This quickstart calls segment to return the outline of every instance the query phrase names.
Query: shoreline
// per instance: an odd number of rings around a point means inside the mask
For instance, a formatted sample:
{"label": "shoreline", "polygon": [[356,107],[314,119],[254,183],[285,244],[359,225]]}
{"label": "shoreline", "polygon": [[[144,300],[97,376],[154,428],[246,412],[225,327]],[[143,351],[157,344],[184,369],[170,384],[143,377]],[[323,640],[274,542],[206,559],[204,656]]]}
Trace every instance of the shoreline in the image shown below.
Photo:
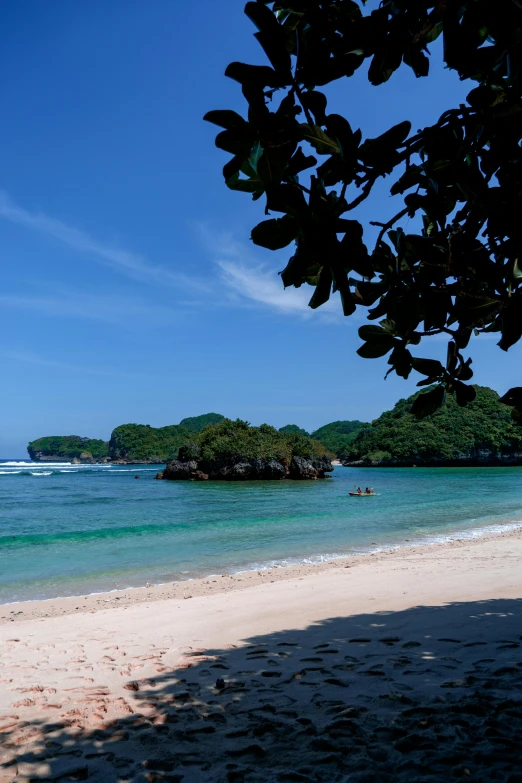
{"label": "shoreline", "polygon": [[277,565],[231,573],[215,574],[183,580],[101,591],[92,593],[17,601],[0,604],[0,625],[27,620],[66,616],[113,608],[166,600],[181,600],[225,594],[264,585],[302,579],[336,572],[349,568],[357,568],[361,566],[394,563],[413,557],[432,559],[460,547],[480,547],[483,543],[514,539],[520,544],[522,550],[522,521],[505,524],[506,530],[489,532],[487,525],[484,533],[477,532],[481,528],[473,528],[467,536],[464,531],[457,531],[442,542],[402,543],[398,545],[358,554],[341,556],[320,562],[302,563],[287,566]]}
{"label": "shoreline", "polygon": [[132,781],[200,783],[263,783],[268,780],[321,782],[351,778],[355,782],[445,780],[515,781],[509,775],[518,769],[522,708],[522,528],[503,533],[389,551],[315,565],[296,566],[88,596],[5,605],[1,623],[2,667],[0,697],[0,782],[33,783],[37,780],[87,780],[98,783]]}

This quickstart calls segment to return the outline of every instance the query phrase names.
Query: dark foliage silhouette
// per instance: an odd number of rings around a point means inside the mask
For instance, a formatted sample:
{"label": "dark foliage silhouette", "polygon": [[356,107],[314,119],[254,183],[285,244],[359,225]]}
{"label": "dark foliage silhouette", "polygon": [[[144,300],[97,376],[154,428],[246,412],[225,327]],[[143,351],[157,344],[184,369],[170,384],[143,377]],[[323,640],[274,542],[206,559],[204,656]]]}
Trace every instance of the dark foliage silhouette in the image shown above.
{"label": "dark foliage silhouette", "polygon": [[[361,326],[359,355],[370,359],[389,355],[390,370],[407,379],[413,369],[424,376],[419,385],[437,385],[420,397],[415,412],[420,418],[438,409],[449,391],[463,407],[473,398],[471,359],[464,354],[473,333],[498,332],[500,348],[506,351],[522,337],[522,271],[519,219],[522,207],[522,6],[518,0],[387,0],[367,6],[350,0],[263,0],[247,3],[244,11],[257,28],[255,35],[270,64],[256,65],[232,62],[225,74],[239,84],[248,107],[246,118],[231,110],[211,110],[204,118],[222,128],[215,145],[233,156],[222,169],[227,186],[263,200],[267,218],[252,229],[253,243],[272,250],[295,246],[281,279],[285,286],[313,285],[311,308],[322,306],[333,292],[339,292],[344,315],[351,316],[358,307],[370,307],[369,318],[380,324]],[[376,138],[362,138],[357,104],[351,101],[347,117],[328,112],[326,94],[319,89],[338,79],[349,78],[367,64],[369,85],[383,85],[403,64],[421,78],[433,70],[429,46],[442,37],[444,66],[471,84],[466,103],[446,110],[435,124],[413,133],[408,119],[386,129]],[[380,229],[373,250],[363,240],[363,225],[351,215],[372,193],[376,181],[392,176],[391,195],[401,200],[391,217],[378,215],[372,223]],[[443,334],[449,338],[446,364],[414,355],[422,338]],[[513,406],[514,418],[522,423],[522,386],[507,392],[505,402]],[[405,232],[411,218],[422,228],[416,233]],[[372,96],[379,112],[379,93]]]}

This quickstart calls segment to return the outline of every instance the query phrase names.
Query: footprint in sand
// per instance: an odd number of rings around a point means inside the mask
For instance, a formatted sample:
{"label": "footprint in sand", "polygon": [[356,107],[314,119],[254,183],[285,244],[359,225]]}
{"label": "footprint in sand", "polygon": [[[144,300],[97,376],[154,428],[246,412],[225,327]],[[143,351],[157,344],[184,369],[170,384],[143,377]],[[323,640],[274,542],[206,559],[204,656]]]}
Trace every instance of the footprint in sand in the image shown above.
{"label": "footprint in sand", "polygon": [[74,675],[76,676],[71,676],[66,678],[69,680],[79,680],[82,682],[91,684],[90,683],[94,682],[93,678],[84,677]]}
{"label": "footprint in sand", "polygon": [[25,699],[19,701],[12,704],[11,706],[15,708],[26,707],[31,707],[36,706],[36,701],[33,699],[29,698],[25,698]]}
{"label": "footprint in sand", "polygon": [[121,668],[120,671],[120,676],[130,676],[134,670],[135,671],[144,668],[144,664],[127,664]]}
{"label": "footprint in sand", "polygon": [[4,716],[0,718],[0,732],[3,732],[18,726],[19,722],[19,715],[7,715],[9,716]]}

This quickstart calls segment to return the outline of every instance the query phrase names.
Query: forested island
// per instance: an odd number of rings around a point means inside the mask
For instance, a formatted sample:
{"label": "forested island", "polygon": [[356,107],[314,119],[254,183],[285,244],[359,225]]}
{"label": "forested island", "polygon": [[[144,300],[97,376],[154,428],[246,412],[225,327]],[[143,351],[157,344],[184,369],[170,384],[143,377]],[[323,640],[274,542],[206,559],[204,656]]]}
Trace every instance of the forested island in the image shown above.
{"label": "forested island", "polygon": [[[419,421],[411,412],[413,402],[422,392],[398,401],[392,410],[385,412],[370,424],[355,420],[334,421],[310,433],[295,424],[288,424],[278,430],[268,425],[250,427],[244,422],[234,422],[215,412],[183,419],[177,424],[157,428],[142,424],[123,424],[114,429],[108,441],[77,436],[55,436],[40,438],[28,444],[29,455],[33,461],[70,461],[78,463],[164,464],[170,461],[197,462],[199,467],[189,470],[214,476],[216,460],[227,459],[234,453],[248,462],[257,459],[278,462],[284,469],[285,476],[291,470],[292,457],[307,459],[312,452],[318,457],[338,458],[347,466],[430,466],[522,464],[522,429],[512,421],[509,407],[501,403],[498,393],[486,387],[475,386],[476,399],[465,407],[460,407],[453,396],[449,397],[442,408],[432,415]],[[214,457],[222,446],[209,444],[218,436],[223,439],[223,456]],[[258,471],[271,471],[266,466]]]}
{"label": "forested island", "polygon": [[295,480],[324,478],[334,468],[324,446],[311,438],[296,431],[285,432],[265,424],[254,428],[244,421],[224,419],[218,423],[207,426],[179,449],[178,458],[167,463],[165,470],[158,474],[155,478],[171,480],[274,480],[291,479]]}
{"label": "forested island", "polygon": [[348,466],[489,466],[522,464],[522,428],[516,425],[511,417],[511,409],[500,402],[499,395],[490,388],[475,385],[476,398],[465,407],[459,407],[453,395],[447,398],[442,408],[427,418],[419,420],[411,412],[412,405],[421,392],[404,399],[399,400],[392,410],[385,412],[370,424],[364,426],[340,456],[342,463]]}
{"label": "forested island", "polygon": [[118,426],[113,431],[109,441],[95,440],[78,436],[52,436],[39,438],[29,443],[27,448],[30,458],[35,462],[68,461],[90,463],[103,462],[147,464],[162,464],[176,456],[181,445],[209,424],[214,424],[225,418],[220,414],[209,413],[198,416],[182,419],[179,424],[156,428],[146,425],[130,423]]}
{"label": "forested island", "polygon": [[[37,462],[70,461],[83,463],[110,462],[118,464],[163,464],[170,460],[177,458],[180,447],[208,426],[218,423],[224,419],[223,415],[215,413],[207,413],[199,416],[184,418],[178,424],[157,428],[148,425],[131,423],[120,425],[114,429],[108,441],[96,440],[78,436],[52,436],[40,438],[28,443],[28,452],[32,460]],[[353,439],[364,423],[356,421],[338,421],[324,426],[311,434],[293,423],[280,428],[279,433],[290,435],[298,434],[319,442],[334,456],[338,456]]]}
{"label": "forested island", "polygon": [[38,462],[53,461],[58,462],[76,460],[82,462],[101,462],[108,461],[109,455],[109,443],[99,439],[91,439],[74,435],[69,436],[51,436],[43,437],[29,443],[27,449],[31,460]]}
{"label": "forested island", "polygon": [[108,446],[108,454],[112,462],[129,462],[159,464],[174,458],[177,454],[180,447],[196,433],[200,432],[207,426],[217,423],[225,418],[220,414],[209,413],[194,417],[182,419],[179,424],[158,428],[154,428],[149,425],[129,424],[119,426],[113,430]]}

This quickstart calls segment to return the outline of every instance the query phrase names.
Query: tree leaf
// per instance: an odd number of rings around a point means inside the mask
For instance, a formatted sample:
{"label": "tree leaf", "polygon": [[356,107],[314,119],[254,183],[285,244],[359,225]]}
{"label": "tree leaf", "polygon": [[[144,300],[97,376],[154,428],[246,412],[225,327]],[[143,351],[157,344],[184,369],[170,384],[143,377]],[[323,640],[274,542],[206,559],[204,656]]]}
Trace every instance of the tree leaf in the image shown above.
{"label": "tree leaf", "polygon": [[473,376],[473,372],[470,366],[472,361],[470,357],[467,361],[461,364],[457,373],[459,380],[464,381],[470,380]]}
{"label": "tree leaf", "polygon": [[330,268],[323,266],[319,274],[319,279],[314,293],[309,303],[309,307],[313,309],[317,308],[329,300],[332,286],[332,273]]}
{"label": "tree leaf", "polygon": [[317,160],[313,155],[308,156],[304,155],[301,147],[299,146],[287,165],[286,170],[288,174],[294,176],[300,173],[300,172],[317,164]]}
{"label": "tree leaf", "polygon": [[402,144],[409,133],[411,129],[411,122],[404,121],[394,126],[384,133],[373,139],[366,140],[359,150],[360,158],[369,165],[376,167],[386,163],[387,158]]}
{"label": "tree leaf", "polygon": [[340,149],[341,155],[345,158],[354,154],[360,142],[361,136],[360,130],[354,133],[349,123],[345,118],[338,114],[333,113],[326,116],[326,128],[329,136],[337,140],[340,145]]}
{"label": "tree leaf", "polygon": [[273,30],[279,28],[279,24],[276,17],[271,10],[268,9],[264,3],[256,2],[246,2],[244,10],[245,15],[255,24],[259,31],[268,30]]}
{"label": "tree leaf", "polygon": [[445,398],[445,391],[444,386],[438,385],[433,389],[419,394],[412,406],[411,413],[420,419],[433,414],[442,406]]}
{"label": "tree leaf", "polygon": [[357,281],[357,292],[363,303],[368,306],[371,305],[386,292],[388,286],[383,282],[372,283],[363,281]]}
{"label": "tree leaf", "polygon": [[457,402],[460,407],[465,407],[468,403],[473,401],[476,397],[476,391],[474,387],[470,385],[465,384],[460,381],[456,381],[454,384],[454,388]]}
{"label": "tree leaf", "polygon": [[411,47],[404,55],[403,59],[405,64],[409,65],[414,72],[417,78],[428,76],[429,70],[429,59],[420,48]]}
{"label": "tree leaf", "polygon": [[458,329],[455,339],[455,341],[459,349],[465,349],[467,346],[471,337],[473,331],[471,327],[466,327]]}
{"label": "tree leaf", "polygon": [[285,247],[293,241],[297,237],[299,230],[299,225],[293,218],[286,216],[280,218],[275,218],[263,221],[256,226],[252,231],[251,237],[255,245],[264,247],[271,250],[276,250]]}
{"label": "tree leaf", "polygon": [[272,186],[280,184],[286,167],[287,161],[283,154],[281,149],[275,148],[266,148],[263,152],[257,164],[257,173],[260,178],[266,187]]}
{"label": "tree leaf", "polygon": [[357,354],[363,358],[378,358],[383,356],[394,348],[395,341],[392,335],[384,333],[380,339],[373,339],[366,342],[357,349]]}
{"label": "tree leaf", "polygon": [[286,35],[284,29],[279,23],[276,16],[264,3],[254,2],[247,2],[244,10],[246,14],[256,26],[259,32],[254,35],[261,45],[278,75],[285,81],[291,81],[291,58],[286,46]]}
{"label": "tree leaf", "polygon": [[203,118],[206,121],[212,123],[228,130],[244,127],[247,123],[237,112],[230,110],[213,110],[206,113]]}
{"label": "tree leaf", "polygon": [[377,50],[372,60],[368,73],[368,78],[371,84],[375,86],[382,84],[388,80],[394,71],[398,69],[401,63],[403,54],[402,47],[397,44],[388,44],[387,46]]}
{"label": "tree leaf", "polygon": [[358,331],[360,338],[366,341],[356,352],[363,358],[376,358],[384,355],[397,345],[393,335],[380,326],[372,325],[363,325]]}
{"label": "tree leaf", "polygon": [[341,298],[342,307],[344,316],[349,316],[353,314],[356,310],[356,304],[354,298],[347,281],[345,285],[339,287],[339,291]]}
{"label": "tree leaf", "polygon": [[469,327],[485,325],[490,319],[500,311],[502,304],[499,299],[495,299],[485,296],[478,299],[477,297],[462,295],[456,299],[452,314],[448,320],[449,325],[458,321],[461,326],[469,326]]}
{"label": "tree leaf", "polygon": [[263,185],[258,178],[240,178],[239,174],[237,171],[226,180],[229,189],[237,191],[252,193],[261,193],[263,189]]}
{"label": "tree leaf", "polygon": [[246,158],[250,153],[253,137],[245,133],[244,128],[235,128],[221,131],[216,137],[215,143],[217,147],[233,154]]}
{"label": "tree leaf", "polygon": [[522,410],[522,387],[513,387],[500,398],[500,402],[506,405],[518,408],[518,409]]}
{"label": "tree leaf", "polygon": [[518,426],[522,426],[522,387],[513,387],[500,398],[500,402],[513,408],[511,415],[513,420]]}
{"label": "tree leaf", "polygon": [[412,164],[406,168],[405,172],[401,176],[393,185],[390,190],[391,195],[395,195],[403,193],[406,190],[419,184],[424,175],[420,167],[415,164]]}
{"label": "tree leaf", "polygon": [[302,123],[301,127],[304,139],[310,143],[319,154],[327,155],[332,154],[338,154],[340,150],[337,142],[332,139],[317,125],[311,125],[307,123]]}
{"label": "tree leaf", "polygon": [[276,72],[284,84],[290,84],[292,79],[291,66],[291,58],[289,53],[286,49],[285,35],[275,34],[269,31],[255,32],[254,36],[261,45]]}
{"label": "tree leaf", "polygon": [[444,368],[440,361],[430,359],[418,358],[413,358],[412,364],[414,369],[420,373],[433,378],[441,377],[444,373]]}
{"label": "tree leaf", "polygon": [[358,333],[360,338],[365,341],[372,340],[379,340],[391,333],[381,326],[373,325],[364,325],[359,328]]}
{"label": "tree leaf", "polygon": [[308,91],[304,91],[301,96],[302,103],[305,108],[312,112],[317,125],[322,125],[326,122],[326,117],[325,113],[327,104],[327,98],[323,93],[313,90]]}
{"label": "tree leaf", "polygon": [[225,76],[237,81],[245,87],[260,87],[264,88],[268,87],[279,88],[285,85],[284,79],[281,79],[274,69],[267,66],[250,65],[238,62],[233,62],[225,69]]}
{"label": "tree leaf", "polygon": [[399,376],[405,379],[408,378],[412,368],[412,356],[409,350],[401,343],[396,344],[389,358],[388,362]]}
{"label": "tree leaf", "polygon": [[234,177],[239,178],[239,172],[243,163],[243,159],[241,155],[235,155],[232,159],[227,162],[223,168],[223,174],[226,184]]}
{"label": "tree leaf", "polygon": [[521,296],[519,295],[511,298],[508,305],[501,314],[502,330],[502,335],[501,340],[497,344],[502,350],[506,351],[520,340],[522,336],[522,317]]}

